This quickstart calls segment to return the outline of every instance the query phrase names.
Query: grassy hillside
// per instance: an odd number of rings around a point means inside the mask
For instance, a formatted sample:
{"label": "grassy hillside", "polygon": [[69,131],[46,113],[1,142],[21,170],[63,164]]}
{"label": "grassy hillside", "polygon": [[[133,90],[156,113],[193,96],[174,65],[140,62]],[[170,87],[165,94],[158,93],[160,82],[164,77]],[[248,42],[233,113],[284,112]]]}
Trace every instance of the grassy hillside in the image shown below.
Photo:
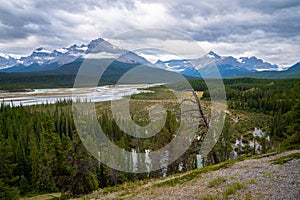
{"label": "grassy hillside", "polygon": [[[193,170],[183,174],[177,174],[163,179],[147,180],[143,182],[137,182],[121,185],[117,187],[103,189],[96,191],[92,194],[78,198],[78,200],[89,199],[180,199],[200,199],[207,200],[230,199],[298,199],[300,196],[299,189],[300,183],[299,179],[298,166],[300,163],[300,150],[282,153],[275,155],[271,154],[267,154],[250,158],[242,158],[199,169]],[[285,160],[284,163],[279,161]]]}
{"label": "grassy hillside", "polygon": [[[287,199],[297,199],[300,197],[299,188],[300,184],[299,179],[298,166],[300,163],[300,150],[281,153],[264,154],[257,156],[245,157],[198,169],[193,170],[182,174],[175,174],[162,179],[151,179],[127,183],[118,186],[101,189],[95,191],[91,194],[76,198],[72,200],[104,199],[198,199],[207,200],[230,199]],[[51,199],[55,199],[61,195],[57,193],[24,198],[22,200]]]}

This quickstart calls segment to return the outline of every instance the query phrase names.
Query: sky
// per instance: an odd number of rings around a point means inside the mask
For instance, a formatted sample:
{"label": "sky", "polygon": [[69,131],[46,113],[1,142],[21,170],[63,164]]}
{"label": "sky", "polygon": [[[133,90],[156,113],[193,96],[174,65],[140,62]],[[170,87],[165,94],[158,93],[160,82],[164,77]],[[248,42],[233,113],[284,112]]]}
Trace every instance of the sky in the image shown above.
{"label": "sky", "polygon": [[[300,0],[267,0],[263,1],[253,0],[249,1],[223,0],[218,1],[210,0],[188,0],[184,1],[166,0],[162,1],[154,0],[90,0],[84,1],[80,0],[66,1],[56,0],[46,1],[24,0],[0,0],[0,53],[16,55],[28,55],[35,49],[42,46],[47,49],[52,50],[74,44],[87,44],[93,39],[101,37],[107,39],[124,32],[139,28],[163,28],[178,31],[187,35],[195,41],[207,52],[212,50],[221,55],[231,55],[236,57],[247,56],[255,56],[273,64],[281,66],[289,66],[300,61]],[[143,41],[142,45],[147,47],[151,41]]]}

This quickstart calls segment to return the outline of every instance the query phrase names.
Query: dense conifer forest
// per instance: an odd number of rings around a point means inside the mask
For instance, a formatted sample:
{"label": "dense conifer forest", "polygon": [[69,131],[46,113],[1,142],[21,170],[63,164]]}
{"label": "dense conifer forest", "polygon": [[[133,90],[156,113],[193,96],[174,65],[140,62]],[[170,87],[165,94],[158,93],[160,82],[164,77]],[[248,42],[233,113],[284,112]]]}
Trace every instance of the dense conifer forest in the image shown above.
{"label": "dense conifer forest", "polygon": [[[0,199],[15,199],[24,195],[54,192],[61,192],[64,197],[76,196],[88,193],[96,189],[147,178],[160,177],[164,176],[165,171],[161,170],[143,174],[134,174],[121,172],[111,169],[100,163],[88,153],[77,134],[72,115],[71,102],[62,101],[52,105],[44,105],[12,107],[2,104],[0,110]],[[261,152],[300,148],[300,79],[275,80],[253,79],[224,79],[226,90],[228,107],[230,112],[227,116],[221,137],[215,147],[204,161],[203,165],[209,165],[233,158],[231,155],[234,150],[232,146],[239,134],[254,129],[258,124],[263,124],[262,129],[272,138],[268,144],[266,139],[257,138],[262,146]],[[130,151],[132,149],[142,152],[148,149],[157,149],[172,140],[178,126],[175,113],[170,109],[167,113],[167,120],[164,127],[157,136],[149,139],[139,140],[122,132],[116,124],[109,111],[102,108],[99,112],[99,122],[110,139],[120,147]],[[197,167],[196,152],[184,155],[166,169],[168,175],[193,169]],[[191,83],[195,90],[204,91],[201,103],[209,104],[209,93],[204,82],[200,80],[192,80]],[[234,116],[244,116],[248,117],[244,124],[233,127],[234,121]],[[258,153],[248,148],[238,152],[238,155]],[[143,97],[146,93],[136,95],[131,98]],[[159,95],[159,87],[153,90]],[[192,152],[195,147],[191,146],[188,152]],[[135,119],[142,124],[144,119]],[[100,108],[107,103],[99,103]]]}

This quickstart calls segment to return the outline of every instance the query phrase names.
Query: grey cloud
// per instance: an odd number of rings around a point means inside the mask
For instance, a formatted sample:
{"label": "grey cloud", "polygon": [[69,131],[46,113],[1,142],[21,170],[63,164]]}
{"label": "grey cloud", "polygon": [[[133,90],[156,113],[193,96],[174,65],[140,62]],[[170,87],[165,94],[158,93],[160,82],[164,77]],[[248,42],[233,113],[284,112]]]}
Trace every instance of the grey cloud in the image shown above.
{"label": "grey cloud", "polygon": [[[46,45],[54,48],[61,47],[61,45],[71,44],[79,42],[84,43],[96,37],[108,37],[130,29],[151,26],[174,29],[187,34],[194,39],[198,41],[206,41],[210,43],[227,43],[233,45],[252,44],[262,40],[266,43],[274,43],[283,48],[282,55],[293,42],[295,46],[294,38],[300,35],[300,4],[299,0],[275,0],[261,1],[257,0],[247,1],[238,1],[230,0],[216,1],[206,0],[202,1],[188,0],[178,0],[180,1],[168,0],[163,1],[155,0],[151,1],[147,0],[133,1],[135,0],[106,0],[100,1],[94,0],[80,1],[82,0],[66,1],[57,0],[47,1],[32,1],[28,0],[20,1],[8,1],[0,0],[0,49],[8,52],[15,51],[13,44],[8,44],[14,41],[20,52],[23,50],[17,45],[22,40],[26,40],[30,37],[35,37],[35,44],[40,42],[40,46]],[[147,6],[154,3],[160,5],[163,9],[152,10],[154,14],[147,10]],[[267,56],[266,48],[258,52],[266,57],[274,59],[272,56]],[[274,54],[279,55],[280,51],[272,49],[269,54]],[[135,39],[138,41],[138,36],[133,36],[126,39]],[[141,3],[146,13],[141,12]],[[165,35],[161,35],[159,39],[165,39]],[[33,47],[26,47],[22,47],[27,50]],[[244,48],[250,49],[253,47],[249,46]],[[162,16],[160,12],[165,12]],[[122,15],[118,14],[122,11]],[[230,49],[238,49],[234,47]]]}
{"label": "grey cloud", "polygon": [[[0,8],[0,22],[3,26],[1,28],[1,33],[0,41],[6,41],[10,39],[12,40],[20,38],[25,38],[31,35],[32,34],[36,34],[43,30],[40,29],[50,24],[51,24],[50,20],[45,13],[43,13],[38,10],[30,8],[31,9],[25,8],[21,6],[17,6],[14,4],[9,5],[11,6],[4,6]],[[38,28],[37,29],[33,29],[28,25],[34,25]]]}
{"label": "grey cloud", "polygon": [[291,8],[299,7],[300,6],[300,2],[297,0],[273,0],[265,1],[257,0],[253,0],[251,1],[240,1],[240,5],[244,7],[249,7],[247,8],[253,9],[259,12],[268,13],[272,13],[277,12],[281,10],[287,10]]}
{"label": "grey cloud", "polygon": [[84,1],[80,0],[65,1],[57,0],[54,0],[50,1],[36,1],[35,5],[37,9],[50,10],[63,10],[71,13],[82,12],[88,12],[98,7],[106,9],[111,8],[122,8],[130,10],[135,9],[135,2],[132,0],[100,0],[102,1],[88,0]]}
{"label": "grey cloud", "polygon": [[[184,13],[179,15],[186,23],[181,25],[192,33],[196,39],[214,41],[222,39],[233,34],[238,34],[243,35],[256,30],[261,30],[271,35],[276,35],[284,37],[288,37],[298,35],[300,34],[300,3],[293,1],[277,3],[273,6],[267,1],[263,1],[264,3],[260,3],[260,6],[253,6],[257,4],[243,5],[245,4],[235,4],[231,3],[232,6],[226,6],[231,4],[226,1],[219,4],[210,4],[211,8],[208,13],[207,9],[209,6],[205,3],[201,4],[197,7],[189,5],[198,4],[196,3],[186,4],[182,6],[179,4],[174,6],[175,10],[174,15],[178,13]],[[192,27],[189,22],[195,22]]]}

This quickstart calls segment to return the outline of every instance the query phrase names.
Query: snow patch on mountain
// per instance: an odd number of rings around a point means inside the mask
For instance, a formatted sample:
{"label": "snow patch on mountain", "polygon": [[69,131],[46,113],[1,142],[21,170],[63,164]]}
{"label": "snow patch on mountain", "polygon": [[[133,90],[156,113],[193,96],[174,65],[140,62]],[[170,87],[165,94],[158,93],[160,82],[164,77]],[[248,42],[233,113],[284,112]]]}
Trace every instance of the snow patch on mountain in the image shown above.
{"label": "snow patch on mountain", "polygon": [[0,58],[9,59],[9,55],[2,53],[0,53]]}
{"label": "snow patch on mountain", "polygon": [[128,63],[140,63],[142,64],[149,63],[146,59],[134,53],[116,46],[115,46],[101,38],[93,40],[88,44],[84,44],[80,45],[74,44],[68,47],[65,47],[50,51],[42,47],[36,49],[28,56],[24,56],[20,58],[16,59],[4,54],[0,54],[0,70],[5,68],[5,71],[18,71],[21,64],[22,71],[30,71],[30,66],[34,64],[40,65],[42,69],[47,69],[46,65],[51,65],[52,69],[54,64],[57,68],[63,65],[74,61],[79,58],[109,58],[116,59],[121,62]]}
{"label": "snow patch on mountain", "polygon": [[257,58],[253,56],[248,58],[249,57],[244,57],[236,58],[232,56],[221,56],[211,50],[210,52],[205,55],[201,57],[196,59],[182,60],[175,59],[171,60],[163,61],[160,60],[155,63],[156,67],[157,67],[171,71],[177,72],[185,75],[194,76],[201,76],[198,74],[206,73],[206,74],[210,71],[209,68],[215,65],[219,70],[222,76],[227,77],[232,75],[236,75],[250,72],[263,71],[277,71],[280,69],[277,65],[273,65],[269,63]]}
{"label": "snow patch on mountain", "polygon": [[67,50],[69,49],[63,48],[55,50],[57,53],[62,53],[63,54],[69,51]]}
{"label": "snow patch on mountain", "polygon": [[11,56],[6,54],[0,53],[0,69],[10,68],[11,67],[15,65],[16,63],[17,65],[17,59]]}

